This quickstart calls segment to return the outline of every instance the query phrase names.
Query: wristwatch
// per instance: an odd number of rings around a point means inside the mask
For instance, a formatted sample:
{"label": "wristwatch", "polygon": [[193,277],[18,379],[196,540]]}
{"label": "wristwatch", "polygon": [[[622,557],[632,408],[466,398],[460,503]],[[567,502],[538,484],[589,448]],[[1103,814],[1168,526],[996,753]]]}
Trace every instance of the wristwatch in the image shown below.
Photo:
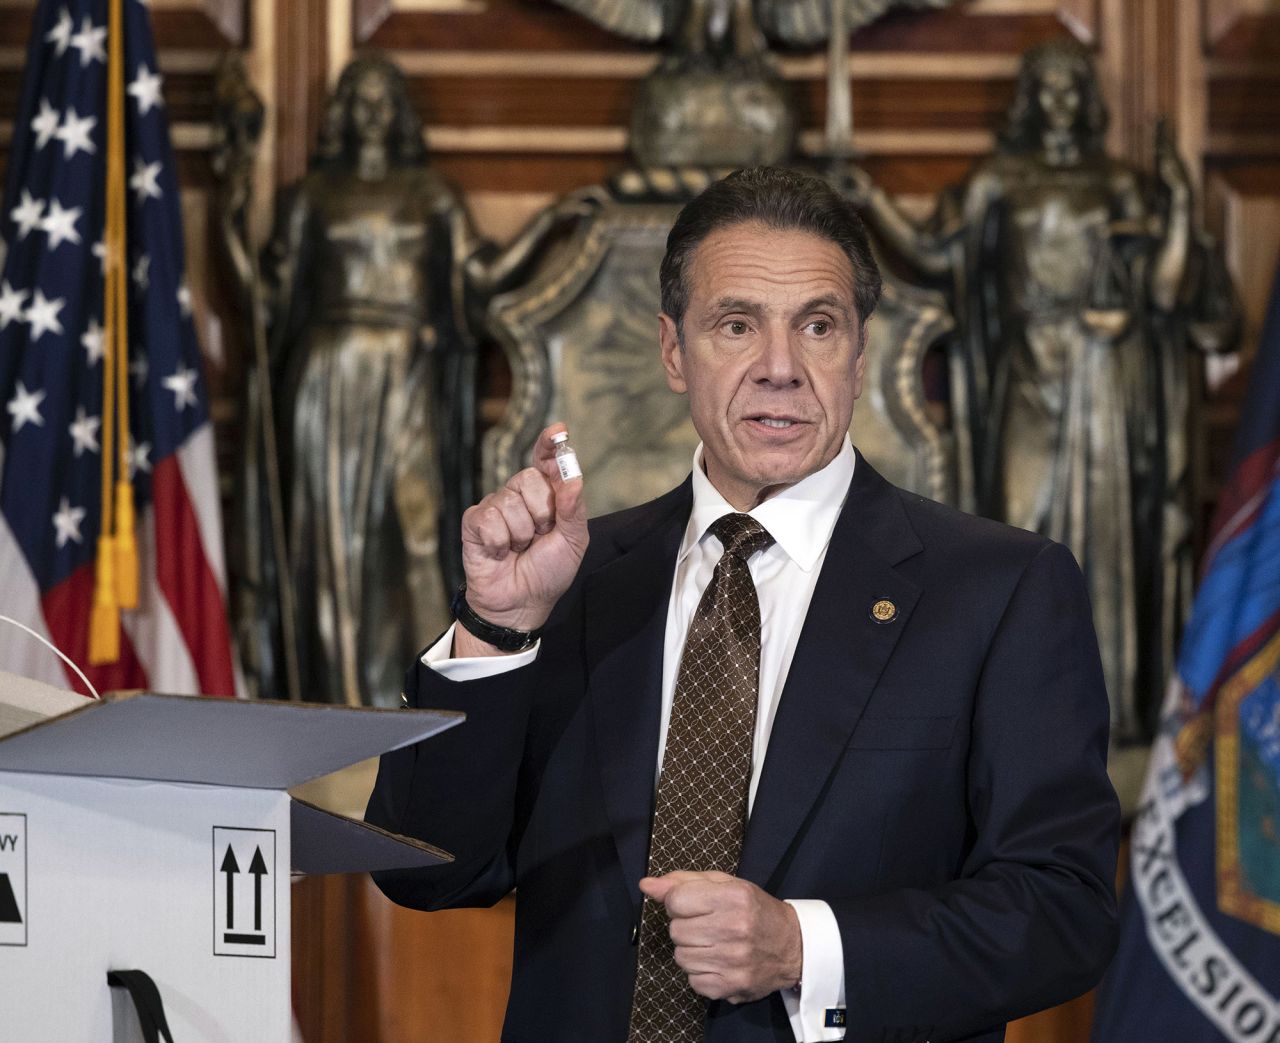
{"label": "wristwatch", "polygon": [[527,631],[502,626],[489,622],[474,612],[465,597],[467,588],[465,580],[459,587],[451,602],[451,610],[457,622],[475,637],[496,647],[503,652],[513,653],[529,649],[540,639],[543,628]]}

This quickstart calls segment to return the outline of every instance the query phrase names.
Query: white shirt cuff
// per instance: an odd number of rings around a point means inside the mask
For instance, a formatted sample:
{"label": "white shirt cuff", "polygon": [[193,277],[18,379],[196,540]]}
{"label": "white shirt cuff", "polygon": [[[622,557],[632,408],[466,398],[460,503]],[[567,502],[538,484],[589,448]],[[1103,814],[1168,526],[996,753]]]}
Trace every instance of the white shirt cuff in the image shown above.
{"label": "white shirt cuff", "polygon": [[469,681],[498,675],[531,664],[537,657],[540,646],[540,641],[524,651],[509,655],[470,657],[451,657],[456,622],[421,657],[421,662],[450,681]]}
{"label": "white shirt cuff", "polygon": [[[792,989],[781,990],[781,996],[797,1043],[814,1043],[845,1039],[845,992],[843,952],[838,922],[828,903],[818,900],[787,900],[797,913],[803,945],[801,987],[798,994]],[[831,1019],[839,1023],[828,1027],[828,1011],[839,1011],[839,1016]]]}

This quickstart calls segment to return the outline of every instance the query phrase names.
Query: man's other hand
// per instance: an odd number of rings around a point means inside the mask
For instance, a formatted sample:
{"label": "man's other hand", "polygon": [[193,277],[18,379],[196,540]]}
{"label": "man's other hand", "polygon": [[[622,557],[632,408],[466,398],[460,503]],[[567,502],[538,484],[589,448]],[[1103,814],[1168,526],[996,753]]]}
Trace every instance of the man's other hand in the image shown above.
{"label": "man's other hand", "polygon": [[790,905],[767,894],[753,883],[719,872],[676,871],[660,877],[646,877],[640,881],[640,889],[647,898],[663,903],[670,918],[670,934],[675,946],[675,961],[684,970],[694,991],[710,999],[725,999],[734,1004],[755,1000],[798,983],[802,967],[802,940],[798,917]]}

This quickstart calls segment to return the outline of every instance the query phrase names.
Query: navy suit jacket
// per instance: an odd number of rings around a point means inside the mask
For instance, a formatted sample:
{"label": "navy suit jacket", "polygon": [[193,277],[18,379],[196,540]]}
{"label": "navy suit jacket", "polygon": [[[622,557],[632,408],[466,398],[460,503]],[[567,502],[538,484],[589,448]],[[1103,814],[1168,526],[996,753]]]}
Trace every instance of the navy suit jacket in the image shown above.
{"label": "navy suit jacket", "polygon": [[[1120,813],[1105,768],[1109,712],[1084,582],[1071,553],[1047,539],[955,511],[891,486],[860,458],[812,598],[778,708],[738,872],[779,898],[818,898],[830,903],[840,926],[845,964],[849,1040],[883,1043],[932,1040],[1000,1041],[1005,1021],[1071,998],[1096,983],[1115,944],[1114,876]],[[379,826],[432,841],[457,855],[450,866],[375,876],[391,899],[421,909],[490,904],[517,887],[514,972],[502,1040],[520,1043],[625,1041],[636,962],[635,936],[653,804],[665,624],[677,550],[692,506],[689,481],[656,501],[592,522],[590,547],[578,576],[547,624],[537,662],[495,678],[454,683],[416,662],[407,677],[409,705],[466,711],[467,722],[421,745],[384,756],[366,817]],[[705,1038],[716,1043],[794,1040],[777,994],[749,1004],[709,1003]],[[885,598],[898,609],[891,621],[877,622],[870,607]]]}

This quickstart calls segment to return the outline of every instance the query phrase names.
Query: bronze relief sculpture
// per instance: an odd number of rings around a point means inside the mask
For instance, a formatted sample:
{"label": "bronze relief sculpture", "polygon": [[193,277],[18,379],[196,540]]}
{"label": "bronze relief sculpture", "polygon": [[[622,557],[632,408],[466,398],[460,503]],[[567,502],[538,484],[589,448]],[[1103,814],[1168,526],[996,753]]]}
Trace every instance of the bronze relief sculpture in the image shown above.
{"label": "bronze relief sculpture", "polygon": [[[623,37],[651,44],[665,42],[672,45],[655,70],[641,83],[632,111],[629,147],[640,166],[738,167],[786,162],[793,151],[798,122],[791,96],[767,50],[769,40],[790,46],[810,46],[828,40],[834,24],[842,37],[894,9],[944,8],[956,0],[556,0],[560,3]],[[845,87],[849,77],[841,56]]]}
{"label": "bronze relief sculpture", "polygon": [[952,396],[971,510],[1049,535],[1071,547],[1087,573],[1112,706],[1113,741],[1122,746],[1148,740],[1190,589],[1191,504],[1187,470],[1190,349],[1219,350],[1229,346],[1238,315],[1227,278],[1213,246],[1193,228],[1189,178],[1167,134],[1157,132],[1154,182],[1102,149],[1107,116],[1088,51],[1071,41],[1053,41],[1026,53],[1007,123],[995,153],[979,163],[963,184],[944,194],[931,221],[917,227],[858,170],[849,185],[876,234],[923,276],[950,280],[961,340],[952,370]]}
{"label": "bronze relief sculpture", "polygon": [[403,662],[449,619],[444,557],[454,541],[441,539],[443,521],[470,500],[473,352],[465,314],[463,266],[480,246],[462,202],[450,184],[427,164],[421,121],[411,106],[402,73],[388,59],[369,53],[346,66],[333,93],[310,172],[280,197],[276,227],[264,258],[271,368],[289,568],[297,611],[295,624],[299,687],[304,699],[352,704],[395,705]]}

